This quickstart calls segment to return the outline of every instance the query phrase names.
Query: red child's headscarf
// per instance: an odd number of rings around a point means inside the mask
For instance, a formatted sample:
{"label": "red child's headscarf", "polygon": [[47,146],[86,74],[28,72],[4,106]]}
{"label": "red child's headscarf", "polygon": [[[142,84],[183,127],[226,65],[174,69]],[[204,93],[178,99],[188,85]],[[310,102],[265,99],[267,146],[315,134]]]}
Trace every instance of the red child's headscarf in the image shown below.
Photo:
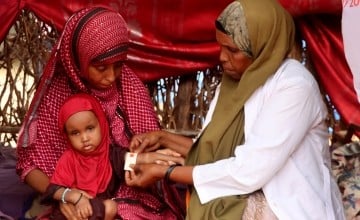
{"label": "red child's headscarf", "polygon": [[88,154],[83,154],[75,150],[68,141],[68,147],[67,149],[58,161],[55,171],[50,181],[51,183],[67,187],[80,189],[85,191],[91,195],[96,197],[96,194],[104,192],[111,178],[112,170],[109,158],[109,146],[110,144],[109,129],[106,117],[99,102],[91,95],[81,93],[72,96],[65,101],[59,112],[59,126],[60,130],[68,140],[64,126],[67,120],[74,114],[83,111],[92,111],[98,119],[101,132],[101,141],[96,150]]}

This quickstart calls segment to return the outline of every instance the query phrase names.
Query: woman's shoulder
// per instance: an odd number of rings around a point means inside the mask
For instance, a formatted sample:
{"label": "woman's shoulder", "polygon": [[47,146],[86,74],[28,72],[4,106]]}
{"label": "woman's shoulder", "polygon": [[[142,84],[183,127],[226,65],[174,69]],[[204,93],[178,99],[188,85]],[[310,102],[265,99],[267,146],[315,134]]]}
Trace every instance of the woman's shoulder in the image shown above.
{"label": "woman's shoulder", "polygon": [[313,86],[318,84],[313,74],[309,71],[305,65],[297,60],[290,58],[285,60],[284,61],[278,69],[276,73],[274,75],[274,80],[278,82],[279,83],[293,84],[299,86],[304,85],[309,85]]}
{"label": "woman's shoulder", "polygon": [[287,58],[289,59],[285,59],[278,69],[277,72],[277,73],[281,72],[285,72],[289,71],[294,72],[294,71],[300,73],[304,73],[306,74],[310,73],[308,69],[306,68],[304,64],[297,60],[292,58]]}

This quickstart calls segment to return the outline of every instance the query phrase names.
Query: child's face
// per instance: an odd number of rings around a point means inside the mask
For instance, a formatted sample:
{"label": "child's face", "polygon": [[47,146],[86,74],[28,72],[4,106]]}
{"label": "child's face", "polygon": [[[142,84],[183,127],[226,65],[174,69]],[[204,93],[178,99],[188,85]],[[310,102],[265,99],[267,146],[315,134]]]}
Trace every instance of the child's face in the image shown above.
{"label": "child's face", "polygon": [[95,114],[91,111],[82,111],[77,113],[76,113],[69,117],[65,124],[65,130],[68,138],[70,142],[74,149],[82,153],[89,153],[93,151],[97,148],[101,141],[101,132],[99,122]]}

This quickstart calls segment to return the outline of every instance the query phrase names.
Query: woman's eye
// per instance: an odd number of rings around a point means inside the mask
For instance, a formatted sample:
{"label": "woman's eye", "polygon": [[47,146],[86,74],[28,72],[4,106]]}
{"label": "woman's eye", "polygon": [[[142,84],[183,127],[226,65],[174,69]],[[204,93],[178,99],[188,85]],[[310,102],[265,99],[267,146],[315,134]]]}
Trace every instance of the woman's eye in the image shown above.
{"label": "woman's eye", "polygon": [[239,51],[239,49],[237,48],[232,47],[228,47],[228,50],[233,53],[235,53]]}
{"label": "woman's eye", "polygon": [[97,70],[102,72],[106,70],[107,67],[104,65],[98,65],[100,66],[96,66],[96,68]]}

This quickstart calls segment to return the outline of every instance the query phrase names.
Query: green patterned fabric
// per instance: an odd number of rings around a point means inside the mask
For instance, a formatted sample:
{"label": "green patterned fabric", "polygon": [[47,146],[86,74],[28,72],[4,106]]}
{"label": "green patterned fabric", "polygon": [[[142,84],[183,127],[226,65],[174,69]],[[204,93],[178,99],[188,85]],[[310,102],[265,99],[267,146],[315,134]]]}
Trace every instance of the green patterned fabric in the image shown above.
{"label": "green patterned fabric", "polygon": [[344,207],[345,211],[346,219],[360,219],[360,156],[360,142],[352,142],[338,147],[332,151],[332,170],[341,191]]}

